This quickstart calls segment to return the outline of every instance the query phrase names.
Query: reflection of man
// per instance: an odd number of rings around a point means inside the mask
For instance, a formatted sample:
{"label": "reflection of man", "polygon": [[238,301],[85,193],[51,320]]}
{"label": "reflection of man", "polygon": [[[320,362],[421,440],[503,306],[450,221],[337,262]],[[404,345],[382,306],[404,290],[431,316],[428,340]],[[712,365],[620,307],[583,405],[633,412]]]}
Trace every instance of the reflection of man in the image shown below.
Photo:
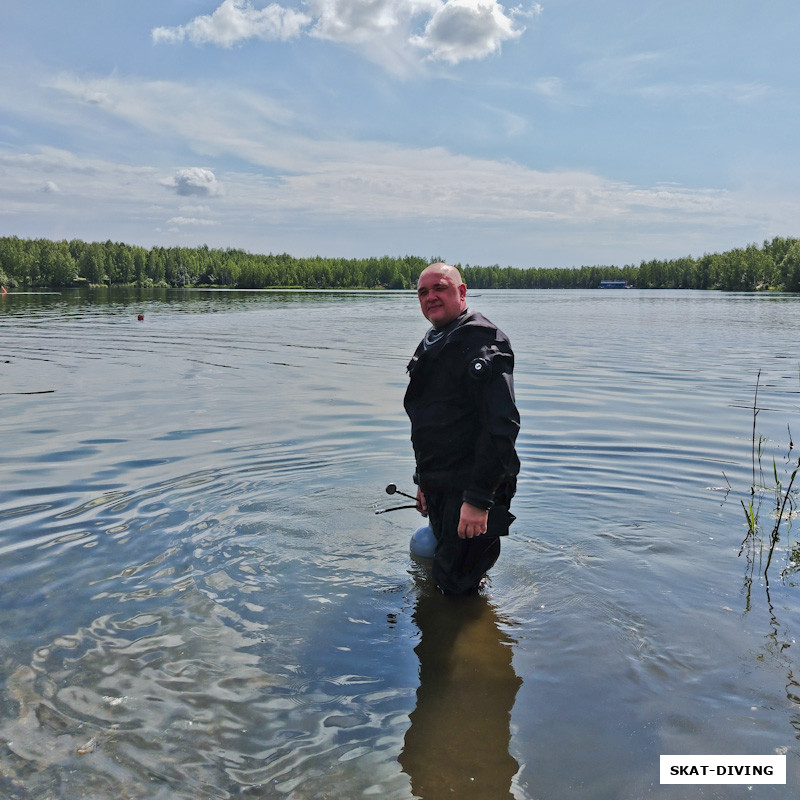
{"label": "reflection of man", "polygon": [[512,667],[512,639],[502,630],[495,609],[481,596],[461,598],[456,602],[430,592],[418,596],[415,617],[422,637],[416,649],[420,664],[420,681],[415,709],[412,713],[399,762],[410,778],[413,795],[427,800],[512,800],[511,783],[520,766],[509,751],[511,713],[521,681]]}
{"label": "reflection of man", "polygon": [[418,347],[408,367],[410,378],[404,404],[411,421],[411,434],[416,460],[417,505],[422,514],[428,514],[437,542],[432,575],[442,591],[450,595],[474,592],[488,569],[496,562],[500,551],[499,536],[506,534],[513,518],[508,509],[515,490],[519,463],[514,446],[519,427],[519,415],[514,401],[513,376],[514,357],[507,337],[481,314],[467,310],[466,288],[456,267],[437,262],[427,267],[419,277],[417,290],[422,313],[433,324]]}

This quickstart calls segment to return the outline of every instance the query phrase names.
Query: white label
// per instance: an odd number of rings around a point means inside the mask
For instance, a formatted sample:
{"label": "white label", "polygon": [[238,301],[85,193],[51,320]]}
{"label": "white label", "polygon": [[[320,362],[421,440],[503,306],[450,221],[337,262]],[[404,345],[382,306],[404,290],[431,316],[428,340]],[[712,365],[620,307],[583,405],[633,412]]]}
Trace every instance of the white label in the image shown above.
{"label": "white label", "polygon": [[786,755],[781,755],[660,755],[660,784],[786,784]]}

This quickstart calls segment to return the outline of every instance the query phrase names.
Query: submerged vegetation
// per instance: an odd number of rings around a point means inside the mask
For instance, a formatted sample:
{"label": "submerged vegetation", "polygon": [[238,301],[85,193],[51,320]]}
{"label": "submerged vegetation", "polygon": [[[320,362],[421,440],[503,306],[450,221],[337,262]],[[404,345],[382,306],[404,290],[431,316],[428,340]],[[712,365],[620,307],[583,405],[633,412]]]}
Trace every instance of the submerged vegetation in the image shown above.
{"label": "submerged vegetation", "polygon": [[[287,254],[258,255],[237,249],[166,247],[147,248],[114,242],[57,241],[0,236],[0,283],[9,288],[31,288],[109,285],[176,287],[204,286],[242,289],[282,287],[348,289],[355,288],[413,289],[418,276],[429,260],[414,256],[353,259],[315,257],[298,259]],[[775,290],[800,293],[800,240],[777,237],[758,246],[754,244],[719,254],[642,262],[639,266],[582,266],[578,268],[526,268],[459,265],[470,288],[525,289],[594,289],[604,280],[621,280],[640,289],[714,289],[728,291]]]}

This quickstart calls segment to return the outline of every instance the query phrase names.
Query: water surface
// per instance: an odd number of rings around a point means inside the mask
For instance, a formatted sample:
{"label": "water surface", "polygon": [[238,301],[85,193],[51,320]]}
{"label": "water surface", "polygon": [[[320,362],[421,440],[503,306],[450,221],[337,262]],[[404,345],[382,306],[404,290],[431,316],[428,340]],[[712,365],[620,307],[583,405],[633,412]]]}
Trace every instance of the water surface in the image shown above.
{"label": "water surface", "polygon": [[[593,798],[796,797],[799,783],[796,580],[783,551],[766,584],[755,552],[739,552],[746,530],[740,500],[750,497],[753,385],[762,370],[758,424],[765,454],[783,465],[798,412],[798,299],[792,296],[633,291],[618,292],[476,292],[470,304],[505,329],[516,349],[522,473],[514,509],[517,518],[485,597],[459,604],[437,596],[408,554],[408,538],[421,520],[413,510],[375,516],[390,480],[410,492],[413,464],[402,402],[406,362],[426,327],[412,293],[158,291],[6,296],[0,304],[0,433],[3,445],[0,490],[0,794],[13,798],[442,798]],[[787,753],[787,786],[659,786],[660,753]]]}

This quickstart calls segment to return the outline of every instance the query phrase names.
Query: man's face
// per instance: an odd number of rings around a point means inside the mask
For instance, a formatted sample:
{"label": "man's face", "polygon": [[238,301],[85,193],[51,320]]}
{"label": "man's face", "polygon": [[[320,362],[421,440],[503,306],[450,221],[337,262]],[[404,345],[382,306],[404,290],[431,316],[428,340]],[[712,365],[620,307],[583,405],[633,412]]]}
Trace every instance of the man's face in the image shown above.
{"label": "man's face", "polygon": [[466,308],[466,285],[462,283],[453,267],[449,270],[433,268],[427,268],[420,276],[417,290],[422,313],[431,323],[435,327],[440,328],[452,321]]}

